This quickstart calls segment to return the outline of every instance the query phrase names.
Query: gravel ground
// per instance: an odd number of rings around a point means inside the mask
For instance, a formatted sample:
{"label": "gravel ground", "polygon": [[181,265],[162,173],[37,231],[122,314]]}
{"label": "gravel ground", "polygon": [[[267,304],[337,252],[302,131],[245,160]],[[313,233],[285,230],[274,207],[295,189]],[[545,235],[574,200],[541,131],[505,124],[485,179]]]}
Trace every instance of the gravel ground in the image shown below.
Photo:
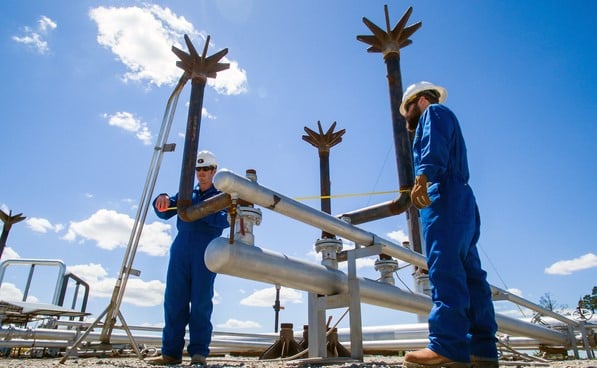
{"label": "gravel ground", "polygon": [[[364,362],[345,360],[335,360],[331,359],[327,361],[305,359],[301,360],[285,361],[279,360],[261,361],[256,358],[238,357],[216,357],[208,359],[208,368],[225,368],[229,367],[256,368],[304,368],[317,367],[340,368],[378,368],[401,367],[402,357],[373,355],[365,357]],[[76,367],[111,368],[128,368],[151,367],[142,360],[128,357],[130,358],[77,358],[69,359],[63,364],[59,364],[60,358],[0,358],[0,368],[21,368],[30,367],[37,368],[60,367],[70,368]],[[500,367],[544,367],[567,368],[597,368],[597,360],[561,360],[544,363],[539,362],[505,361],[500,361]],[[185,358],[182,365],[176,367],[190,367],[190,359]]]}

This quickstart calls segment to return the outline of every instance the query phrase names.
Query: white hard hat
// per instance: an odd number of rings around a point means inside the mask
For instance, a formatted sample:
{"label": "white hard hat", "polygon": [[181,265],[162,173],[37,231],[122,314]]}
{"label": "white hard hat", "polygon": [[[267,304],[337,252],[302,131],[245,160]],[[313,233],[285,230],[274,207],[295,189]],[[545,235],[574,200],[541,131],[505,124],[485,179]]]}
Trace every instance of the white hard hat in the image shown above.
{"label": "white hard hat", "polygon": [[205,150],[198,152],[197,157],[196,164],[196,168],[202,167],[217,166],[217,161],[215,156],[212,152]]}
{"label": "white hard hat", "polygon": [[439,94],[439,102],[442,103],[446,100],[447,96],[447,91],[445,88],[426,81],[423,81],[412,84],[406,90],[403,95],[402,102],[400,106],[400,112],[403,116],[407,113],[405,108],[407,103],[411,98],[415,96],[419,93],[428,90],[436,90]]}

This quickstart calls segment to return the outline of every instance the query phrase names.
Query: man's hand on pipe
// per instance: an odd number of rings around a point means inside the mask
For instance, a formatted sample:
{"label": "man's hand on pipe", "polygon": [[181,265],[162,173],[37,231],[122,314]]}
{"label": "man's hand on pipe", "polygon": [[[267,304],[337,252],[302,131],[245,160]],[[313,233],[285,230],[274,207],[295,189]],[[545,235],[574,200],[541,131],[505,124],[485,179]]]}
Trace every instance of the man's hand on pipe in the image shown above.
{"label": "man's hand on pipe", "polygon": [[427,189],[428,185],[426,175],[423,174],[416,177],[414,185],[411,192],[411,199],[416,208],[421,209],[426,207],[430,205],[431,201],[427,193]]}
{"label": "man's hand on pipe", "polygon": [[170,206],[170,199],[168,195],[163,194],[163,195],[158,196],[155,203],[155,206],[158,212],[164,212],[168,210]]}

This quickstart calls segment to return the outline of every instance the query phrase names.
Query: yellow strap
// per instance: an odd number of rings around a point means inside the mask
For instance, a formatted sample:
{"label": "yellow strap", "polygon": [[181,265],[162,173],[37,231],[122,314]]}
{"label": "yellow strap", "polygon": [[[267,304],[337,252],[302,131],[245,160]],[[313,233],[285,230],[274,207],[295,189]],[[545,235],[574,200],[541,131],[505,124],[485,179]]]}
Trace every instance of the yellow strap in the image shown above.
{"label": "yellow strap", "polygon": [[361,196],[375,195],[388,194],[400,192],[409,192],[411,189],[403,189],[399,191],[398,190],[386,191],[374,192],[358,193],[342,194],[322,196],[295,197],[294,199],[298,201],[310,200],[317,199],[322,199],[341,198]]}

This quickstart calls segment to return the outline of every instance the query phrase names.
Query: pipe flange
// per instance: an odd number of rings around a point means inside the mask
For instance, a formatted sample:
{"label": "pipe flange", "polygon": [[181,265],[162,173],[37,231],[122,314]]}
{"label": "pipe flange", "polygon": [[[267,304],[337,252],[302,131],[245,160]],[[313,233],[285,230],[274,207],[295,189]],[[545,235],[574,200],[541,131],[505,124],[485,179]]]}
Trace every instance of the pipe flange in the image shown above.
{"label": "pipe flange", "polygon": [[395,281],[393,275],[398,269],[398,261],[394,259],[377,259],[374,265],[376,271],[380,272],[381,276],[380,281],[387,284],[395,285]]}
{"label": "pipe flange", "polygon": [[337,269],[338,265],[337,259],[337,255],[342,249],[342,242],[340,239],[332,238],[325,238],[323,239],[319,239],[316,241],[315,248],[316,252],[322,254],[322,260],[321,264],[332,268]]}
{"label": "pipe flange", "polygon": [[238,211],[240,216],[251,221],[256,225],[260,225],[262,218],[262,214],[261,209],[248,206],[239,206]]}

